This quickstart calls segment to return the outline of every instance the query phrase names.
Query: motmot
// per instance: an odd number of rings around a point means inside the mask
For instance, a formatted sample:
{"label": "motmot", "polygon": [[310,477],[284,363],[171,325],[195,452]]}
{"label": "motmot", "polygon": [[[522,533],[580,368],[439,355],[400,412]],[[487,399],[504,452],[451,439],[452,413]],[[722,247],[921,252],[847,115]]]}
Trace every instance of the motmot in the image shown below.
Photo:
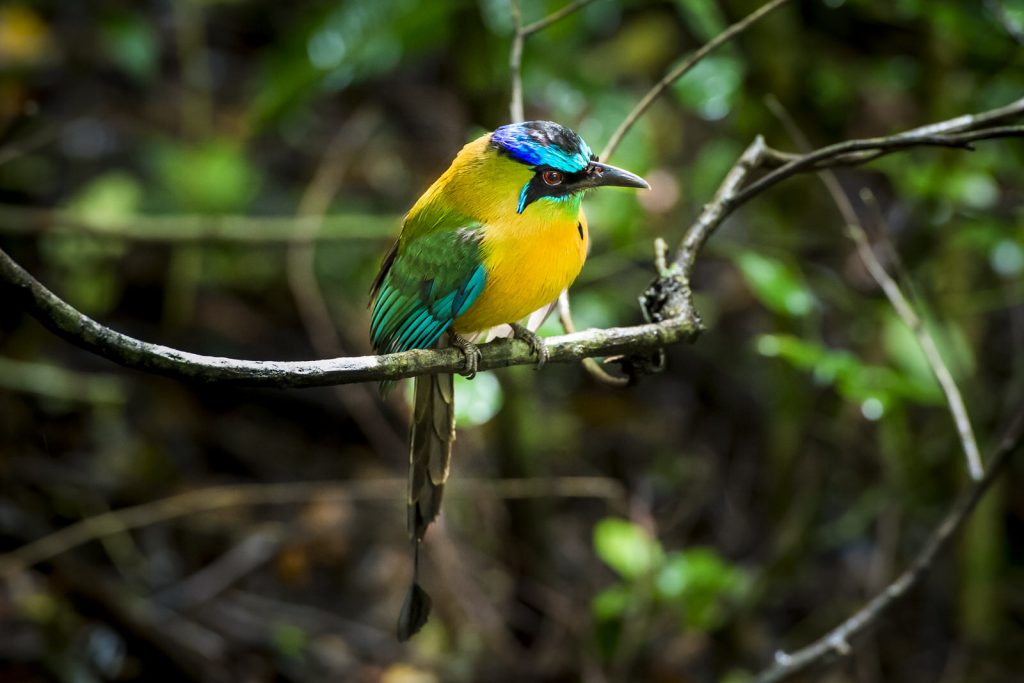
{"label": "motmot", "polygon": [[[585,190],[609,186],[650,189],[645,179],[600,161],[580,136],[568,128],[546,120],[507,124],[464,145],[449,167],[416,202],[404,218],[399,238],[387,253],[371,288],[370,338],[376,353],[390,353],[450,344],[460,349],[465,359],[464,374],[474,376],[481,354],[471,340],[504,323],[511,327],[513,336],[527,342],[541,366],[548,356],[542,339],[519,322],[535,311],[551,306],[578,275],[588,254],[589,232],[581,204]],[[450,466],[455,431],[452,374],[430,374],[415,378],[407,505],[408,527],[413,549],[413,576],[399,620],[398,637],[403,641],[419,631],[430,612],[430,597],[418,584],[418,549],[427,528],[438,514]]]}

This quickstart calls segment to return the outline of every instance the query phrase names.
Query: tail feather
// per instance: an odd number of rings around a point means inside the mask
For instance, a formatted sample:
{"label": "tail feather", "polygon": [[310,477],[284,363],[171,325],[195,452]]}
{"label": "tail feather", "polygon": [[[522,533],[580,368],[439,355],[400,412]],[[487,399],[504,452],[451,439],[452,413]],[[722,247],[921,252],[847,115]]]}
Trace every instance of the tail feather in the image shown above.
{"label": "tail feather", "polygon": [[433,374],[415,378],[413,422],[411,433],[408,503],[409,509],[409,532],[414,541],[421,540],[427,528],[439,513],[444,487],[449,475],[452,447],[455,436],[453,375],[449,374]]}

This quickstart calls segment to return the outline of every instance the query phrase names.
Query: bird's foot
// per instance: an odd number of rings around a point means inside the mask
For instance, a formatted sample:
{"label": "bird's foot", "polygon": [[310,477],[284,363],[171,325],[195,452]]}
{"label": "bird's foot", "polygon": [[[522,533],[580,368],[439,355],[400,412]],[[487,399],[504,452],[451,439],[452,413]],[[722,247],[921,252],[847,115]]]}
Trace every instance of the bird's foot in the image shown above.
{"label": "bird's foot", "polygon": [[460,374],[467,379],[472,379],[476,376],[478,368],[482,355],[478,346],[470,342],[459,334],[453,332],[451,335],[451,342],[454,347],[460,350],[464,357],[465,365]]}
{"label": "bird's foot", "polygon": [[525,341],[530,348],[538,357],[536,368],[539,369],[543,367],[549,359],[549,352],[543,339],[535,333],[524,326],[517,323],[511,323],[510,326],[513,331],[513,338]]}

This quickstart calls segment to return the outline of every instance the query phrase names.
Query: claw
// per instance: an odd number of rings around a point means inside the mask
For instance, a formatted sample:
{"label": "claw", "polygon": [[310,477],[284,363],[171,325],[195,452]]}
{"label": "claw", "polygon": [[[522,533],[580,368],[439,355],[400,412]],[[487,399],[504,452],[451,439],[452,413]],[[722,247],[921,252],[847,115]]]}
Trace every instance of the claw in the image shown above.
{"label": "claw", "polygon": [[544,340],[539,336],[524,326],[517,323],[511,323],[510,326],[513,331],[513,337],[520,340],[524,341],[538,357],[536,369],[541,369],[549,359],[550,355]]}
{"label": "claw", "polygon": [[481,352],[477,346],[456,333],[452,333],[451,340],[454,347],[460,350],[464,357],[465,362],[464,368],[460,374],[467,379],[472,379],[476,376],[480,360],[482,356]]}

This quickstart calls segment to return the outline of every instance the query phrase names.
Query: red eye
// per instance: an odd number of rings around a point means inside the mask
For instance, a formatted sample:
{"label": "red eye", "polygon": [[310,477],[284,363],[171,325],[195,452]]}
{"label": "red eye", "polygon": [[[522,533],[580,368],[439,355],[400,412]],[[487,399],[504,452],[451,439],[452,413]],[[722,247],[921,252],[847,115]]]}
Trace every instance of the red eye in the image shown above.
{"label": "red eye", "polygon": [[564,179],[564,174],[558,171],[550,170],[544,172],[542,177],[545,183],[551,186],[556,186],[562,183]]}

